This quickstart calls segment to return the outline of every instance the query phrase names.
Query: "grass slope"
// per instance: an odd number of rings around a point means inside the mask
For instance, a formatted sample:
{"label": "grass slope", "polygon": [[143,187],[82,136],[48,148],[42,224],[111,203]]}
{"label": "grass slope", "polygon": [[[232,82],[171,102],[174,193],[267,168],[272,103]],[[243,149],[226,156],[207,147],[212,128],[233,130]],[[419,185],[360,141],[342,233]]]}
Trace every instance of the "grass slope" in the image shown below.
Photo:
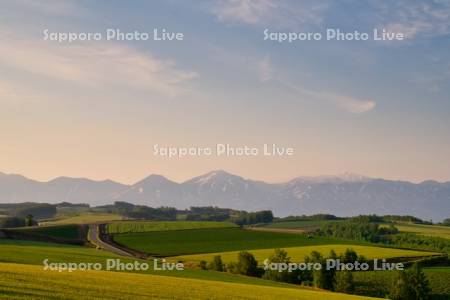
{"label": "grass slope", "polygon": [[[357,287],[356,291],[358,294],[377,297],[385,297],[389,294],[389,289],[393,281],[394,271],[370,271],[366,272],[353,272],[355,282]],[[438,268],[425,268],[424,271],[430,283],[431,292],[432,296],[431,299],[450,299],[450,267],[440,267]]]}
{"label": "grass slope", "polygon": [[268,224],[263,227],[267,228],[288,229],[296,229],[306,231],[313,231],[321,227],[326,224],[333,223],[342,222],[339,220],[306,220],[304,221],[292,221],[276,222]]}
{"label": "grass slope", "polygon": [[47,221],[42,223],[42,225],[52,225],[73,224],[84,224],[100,222],[105,222],[118,220],[122,220],[124,218],[121,216],[116,214],[94,213],[85,213],[75,216],[66,217],[58,219]]}
{"label": "grass slope", "polygon": [[310,245],[341,244],[352,243],[347,241],[340,241],[331,238],[321,237],[308,238],[306,235],[285,233],[244,230],[237,228],[218,228],[214,229],[200,229],[157,232],[118,234],[113,237],[115,241],[127,247],[149,253],[154,255],[169,256],[188,254],[219,252],[239,250],[263,249],[270,248],[301,246]]}
{"label": "grass slope", "polygon": [[69,225],[50,226],[30,227],[19,228],[11,230],[14,231],[24,233],[36,236],[50,237],[68,239],[77,239],[81,240],[85,239],[84,233],[81,227],[77,225],[73,225],[67,224]]}
{"label": "grass slope", "polygon": [[[38,242],[0,239],[0,262],[9,263],[14,263],[43,266],[43,261],[48,258],[50,263],[68,263],[72,262],[77,263],[100,263],[105,265],[106,259],[121,259],[122,263],[135,262],[135,259],[124,258],[104,251],[86,247],[57,244]],[[228,273],[187,269],[181,272],[177,271],[156,271],[152,269],[153,266],[152,261],[147,261],[150,265],[150,270],[146,271],[134,271],[138,273],[144,273],[176,277],[191,278],[195,278],[204,280],[229,282],[250,284],[267,286],[288,287],[292,288],[292,285],[251,277],[237,275]]]}
{"label": "grass slope", "polygon": [[124,273],[113,273],[102,271],[91,271],[67,273],[44,271],[41,267],[12,264],[0,264],[0,294],[10,299],[21,299],[25,298],[40,299],[178,299],[300,299],[304,300],[313,299],[339,300],[344,299],[366,299],[362,297],[318,291],[308,289],[280,288],[220,282],[206,282],[201,280],[180,278],[172,278],[161,276]]}
{"label": "grass slope", "polygon": [[238,227],[235,224],[227,222],[217,222],[195,221],[120,221],[118,222],[114,222],[108,225],[107,229],[109,233],[115,234],[120,233],[126,233],[149,232],[158,231],[181,230],[191,229],[212,228],[219,228]]}
{"label": "grass slope", "polygon": [[450,239],[450,227],[446,226],[429,225],[415,224],[408,224],[405,223],[401,224],[395,224],[396,227],[402,232],[408,232],[426,236],[438,237],[443,238]]}
{"label": "grass slope", "polygon": [[[368,259],[381,258],[408,257],[412,257],[427,256],[433,254],[429,252],[378,247],[369,246],[353,245],[330,244],[330,245],[305,246],[284,248],[293,262],[302,262],[306,256],[310,254],[313,251],[317,251],[327,256],[332,249],[339,255],[340,253],[344,253],[347,248],[351,248],[356,251],[359,255],[363,255]],[[215,255],[221,255],[223,262],[230,262],[237,261],[237,256],[239,251],[233,251],[231,252],[214,253],[179,256],[175,257],[172,259],[183,261],[191,264],[200,262],[202,260],[211,261]],[[273,253],[275,249],[260,249],[248,251],[253,254],[258,262],[262,264],[264,260],[270,257]]]}

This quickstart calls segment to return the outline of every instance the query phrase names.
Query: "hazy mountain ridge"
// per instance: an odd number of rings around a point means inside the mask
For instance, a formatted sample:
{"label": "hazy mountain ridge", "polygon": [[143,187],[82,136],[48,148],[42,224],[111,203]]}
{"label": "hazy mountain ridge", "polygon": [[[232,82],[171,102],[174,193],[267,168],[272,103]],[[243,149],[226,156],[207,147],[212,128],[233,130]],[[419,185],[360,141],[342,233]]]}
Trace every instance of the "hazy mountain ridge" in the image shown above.
{"label": "hazy mountain ridge", "polygon": [[76,203],[88,203],[92,205],[100,205],[120,201],[153,206],[173,206],[179,208],[186,208],[192,206],[215,206],[248,210],[271,209],[278,216],[320,213],[329,213],[341,216],[364,214],[410,214],[424,219],[438,221],[450,216],[450,182],[441,183],[434,181],[426,181],[417,184],[412,182],[376,179],[349,173],[338,176],[298,177],[285,183],[274,184],[251,180],[219,170],[190,179],[181,183],[174,182],[160,175],[152,175],[132,185],[125,185],[110,180],[97,181],[81,178],[60,177],[48,182],[35,181],[19,175],[9,175],[0,173],[0,203],[25,202],[40,202],[55,203],[64,201]]}

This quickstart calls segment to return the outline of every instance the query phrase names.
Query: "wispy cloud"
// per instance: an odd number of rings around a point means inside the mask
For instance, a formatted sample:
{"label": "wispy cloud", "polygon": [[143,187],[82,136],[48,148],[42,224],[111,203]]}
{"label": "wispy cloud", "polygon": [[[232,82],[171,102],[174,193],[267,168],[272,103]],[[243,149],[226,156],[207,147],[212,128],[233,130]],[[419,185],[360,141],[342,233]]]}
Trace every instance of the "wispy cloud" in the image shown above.
{"label": "wispy cloud", "polygon": [[383,20],[378,26],[393,32],[401,32],[405,34],[407,38],[411,39],[419,35],[436,36],[450,34],[450,1],[446,0],[434,0],[430,1],[398,1],[386,3],[377,2],[379,18]]}
{"label": "wispy cloud", "polygon": [[347,112],[357,114],[365,113],[373,110],[376,106],[376,102],[372,100],[366,99],[362,99],[349,96],[345,95],[342,95],[326,91],[318,91],[307,88],[284,81],[279,81],[281,84],[292,92],[298,97],[305,97],[310,99],[317,100],[332,104]]}
{"label": "wispy cloud", "polygon": [[9,9],[13,9],[28,10],[43,14],[50,15],[59,15],[63,16],[80,15],[82,11],[84,13],[86,12],[78,5],[77,5],[75,1],[69,0],[62,1],[60,0],[17,0],[7,3],[2,3],[2,5],[6,5]]}
{"label": "wispy cloud", "polygon": [[319,24],[323,18],[323,12],[327,7],[327,3],[321,0],[315,1],[304,0],[300,1],[278,0],[219,0],[213,7],[211,11],[217,17],[219,21],[226,23],[241,23],[259,26],[271,26],[279,28],[298,28],[306,24]]}
{"label": "wispy cloud", "polygon": [[266,57],[256,63],[258,72],[257,74],[261,82],[267,82],[271,80],[275,82],[283,89],[294,95],[295,97],[304,98],[320,101],[336,106],[344,111],[356,114],[366,113],[372,110],[376,107],[376,102],[372,100],[356,98],[351,96],[339,94],[327,91],[319,91],[296,84],[292,83],[292,81],[281,76],[278,76],[271,63],[269,57]]}
{"label": "wispy cloud", "polygon": [[173,97],[187,91],[186,82],[198,76],[196,72],[180,70],[173,61],[158,59],[148,53],[144,53],[123,45],[97,42],[75,45],[64,45],[41,41],[21,41],[14,39],[0,40],[0,64],[20,71],[50,78],[52,80],[65,80],[75,84],[99,88],[118,87],[156,92],[163,95]]}

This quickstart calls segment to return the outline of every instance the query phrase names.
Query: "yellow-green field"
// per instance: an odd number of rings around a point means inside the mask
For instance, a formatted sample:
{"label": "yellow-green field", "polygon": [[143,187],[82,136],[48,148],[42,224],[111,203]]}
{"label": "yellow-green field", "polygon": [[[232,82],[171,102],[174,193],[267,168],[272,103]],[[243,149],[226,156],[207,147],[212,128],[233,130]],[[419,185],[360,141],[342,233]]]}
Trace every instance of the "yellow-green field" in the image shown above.
{"label": "yellow-green field", "polygon": [[450,239],[450,227],[446,226],[429,225],[415,224],[409,224],[403,223],[401,224],[395,224],[395,227],[397,227],[399,231],[403,232],[407,232],[414,233],[426,236],[438,237],[443,238]]}
{"label": "yellow-green field", "polygon": [[118,220],[122,220],[123,218],[122,216],[115,214],[93,213],[84,213],[79,215],[66,218],[56,219],[54,221],[50,221],[42,222],[42,225],[51,225],[72,224],[86,224],[98,222],[105,222]]}
{"label": "yellow-green field", "polygon": [[[307,255],[309,255],[313,251],[317,251],[327,256],[332,248],[337,254],[344,253],[347,248],[350,248],[356,251],[358,255],[362,255],[369,259],[379,258],[410,257],[420,257],[432,255],[438,253],[390,248],[354,245],[337,245],[322,245],[310,246],[292,247],[284,248],[293,262],[302,262]],[[236,261],[239,251],[230,251],[232,252],[213,253],[179,256],[173,258],[173,260],[179,261],[183,261],[187,263],[197,263],[202,260],[211,261],[215,255],[221,255],[222,259],[225,263]],[[257,249],[248,251],[252,253],[260,264],[274,253],[274,249]]]}
{"label": "yellow-green field", "polygon": [[196,279],[177,278],[153,275],[146,275],[127,273],[115,273],[104,271],[79,271],[70,273],[66,272],[62,273],[43,270],[42,267],[17,264],[10,264],[0,263],[0,296],[9,299],[299,299],[303,300],[316,299],[338,300],[351,299],[371,299],[371,298],[319,291],[310,289],[270,287],[233,283],[205,281]]}
{"label": "yellow-green field", "polygon": [[119,221],[110,223],[107,228],[109,233],[117,234],[118,233],[135,233],[144,232],[161,231],[182,230],[193,229],[216,228],[228,228],[237,227],[237,225],[233,223],[227,222],[199,221]]}

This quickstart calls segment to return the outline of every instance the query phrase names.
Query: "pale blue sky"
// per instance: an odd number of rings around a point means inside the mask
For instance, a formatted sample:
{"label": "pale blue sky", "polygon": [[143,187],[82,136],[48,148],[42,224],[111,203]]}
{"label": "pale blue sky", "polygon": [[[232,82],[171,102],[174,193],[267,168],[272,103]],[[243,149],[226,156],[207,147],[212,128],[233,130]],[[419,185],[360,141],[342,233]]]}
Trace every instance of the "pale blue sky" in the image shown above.
{"label": "pale blue sky", "polygon": [[[450,1],[289,1],[279,0],[166,1],[38,1],[20,0],[0,3],[0,171],[19,173],[38,179],[45,180],[61,175],[116,179],[125,182],[132,182],[151,173],[160,173],[178,181],[214,169],[224,169],[250,178],[278,181],[301,175],[335,174],[350,171],[370,176],[417,181],[428,179],[450,181],[450,120],[450,84]],[[152,156],[153,144],[180,146],[209,146],[217,143],[229,143],[237,146],[274,143],[295,148],[295,156],[287,158],[196,158],[169,160]],[[107,28],[147,31],[160,28],[184,33],[184,40],[167,42],[146,41],[122,42],[102,41],[67,43],[43,41],[43,29],[58,32],[103,32]],[[264,28],[279,32],[323,32],[328,28],[339,28],[344,31],[372,32],[375,27],[406,33],[406,41],[303,41],[284,43],[263,40]]]}

